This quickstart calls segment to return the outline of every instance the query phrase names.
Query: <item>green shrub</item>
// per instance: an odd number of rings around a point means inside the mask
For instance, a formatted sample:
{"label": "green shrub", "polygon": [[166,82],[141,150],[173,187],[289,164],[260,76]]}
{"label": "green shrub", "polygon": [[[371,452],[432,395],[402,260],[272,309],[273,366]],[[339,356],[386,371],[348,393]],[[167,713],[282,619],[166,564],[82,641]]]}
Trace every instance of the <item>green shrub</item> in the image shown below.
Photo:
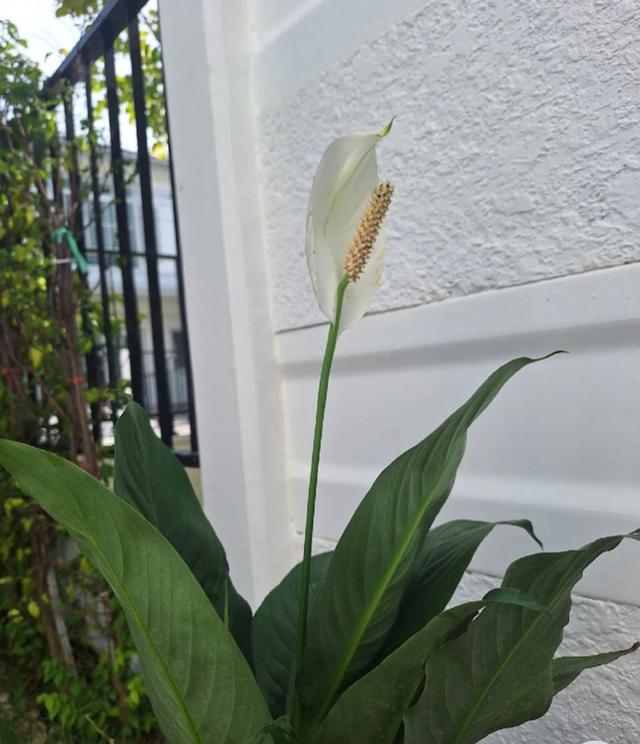
{"label": "green shrub", "polygon": [[[101,333],[101,317],[82,278],[70,267],[68,249],[52,237],[54,228],[72,224],[80,206],[71,202],[64,209],[44,185],[52,172],[65,172],[72,143],[57,143],[55,112],[42,97],[41,71],[24,53],[24,44],[13,25],[3,20],[0,24],[0,435],[46,447],[78,463],[103,480],[110,475],[111,466],[90,435],[89,402],[98,418],[105,415],[105,401],[122,400],[122,390],[90,389],[82,381],[83,359]],[[43,721],[50,741],[94,741],[115,736],[118,741],[153,741],[158,734],[143,687],[127,625],[104,580],[76,550],[66,535],[35,502],[18,491],[4,472],[0,480],[0,740],[16,741],[16,732],[28,741]]]}

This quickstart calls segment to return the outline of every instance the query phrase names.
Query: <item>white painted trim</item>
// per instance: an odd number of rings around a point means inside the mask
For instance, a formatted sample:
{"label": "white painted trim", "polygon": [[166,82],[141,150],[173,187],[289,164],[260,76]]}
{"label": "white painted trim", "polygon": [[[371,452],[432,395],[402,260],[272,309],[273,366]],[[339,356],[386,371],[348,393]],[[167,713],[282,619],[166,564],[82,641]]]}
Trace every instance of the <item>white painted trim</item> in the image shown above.
{"label": "white painted trim", "polygon": [[282,413],[265,257],[261,249],[263,244],[254,148],[255,142],[247,10],[245,2],[228,3],[223,0],[186,0],[180,3],[161,0],[162,35],[183,255],[187,309],[194,377],[205,510],[224,542],[237,586],[254,605],[271,588],[273,576],[280,575],[290,563],[291,537],[282,448]]}
{"label": "white painted trim", "polygon": [[[449,347],[471,340],[476,341],[515,336],[527,337],[540,333],[567,337],[565,331],[592,327],[596,324],[640,324],[640,263],[476,294],[421,306],[367,315],[364,320],[345,336],[340,349],[340,359],[355,359],[363,355],[381,354],[388,357],[396,352],[415,352],[418,348]],[[309,363],[321,359],[323,348],[317,345],[326,335],[326,324],[313,327],[279,332],[278,361],[281,366]]]}
{"label": "white painted trim", "polygon": [[[466,517],[492,519],[531,517],[549,549],[558,550],[580,545],[600,535],[623,533],[640,526],[640,291],[640,264],[637,264],[371,316],[340,338],[331,386],[320,480],[316,536],[324,544],[337,538],[360,499],[385,464],[436,426],[500,363],[519,354],[542,355],[556,348],[570,348],[571,354],[542,362],[519,373],[473,427],[459,479],[441,518]],[[320,326],[278,334],[280,360],[289,422],[289,476],[298,495],[295,517],[298,532],[303,529],[303,490],[307,479],[308,438],[312,423],[307,401],[314,389],[327,327]],[[624,546],[589,570],[580,588],[581,594],[640,604],[640,563],[637,544]],[[472,568],[500,576],[509,560],[533,548],[525,537],[503,528],[479,551]]]}

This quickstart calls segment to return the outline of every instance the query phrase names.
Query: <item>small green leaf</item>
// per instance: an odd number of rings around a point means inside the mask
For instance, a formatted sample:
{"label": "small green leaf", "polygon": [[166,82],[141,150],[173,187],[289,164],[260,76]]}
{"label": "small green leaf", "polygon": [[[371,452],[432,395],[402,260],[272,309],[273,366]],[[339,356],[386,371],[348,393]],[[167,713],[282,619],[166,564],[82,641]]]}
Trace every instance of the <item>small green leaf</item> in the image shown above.
{"label": "small green leaf", "polygon": [[621,650],[601,653],[596,655],[569,657],[560,657],[553,660],[553,681],[555,690],[554,694],[558,694],[562,690],[574,681],[583,671],[611,663],[622,657],[635,652],[640,648],[640,642],[636,642],[629,648]]}

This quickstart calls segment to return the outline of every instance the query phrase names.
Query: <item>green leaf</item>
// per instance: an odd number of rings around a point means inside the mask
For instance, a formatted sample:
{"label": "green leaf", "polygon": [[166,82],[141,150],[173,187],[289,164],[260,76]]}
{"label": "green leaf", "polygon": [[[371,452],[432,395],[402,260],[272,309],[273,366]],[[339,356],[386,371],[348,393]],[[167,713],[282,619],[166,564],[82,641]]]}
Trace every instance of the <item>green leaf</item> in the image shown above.
{"label": "green leaf", "polygon": [[[287,712],[295,650],[299,604],[301,574],[302,564],[298,563],[266,597],[254,616],[252,632],[254,666],[256,678],[274,717],[280,716]],[[309,606],[311,611],[320,587],[324,581],[332,553],[328,552],[312,556],[309,598]]]}
{"label": "green leaf", "polygon": [[171,744],[207,744],[211,742],[243,742],[270,722],[266,705],[244,658],[187,566],[169,543],[144,517],[88,474],[66,460],[25,445],[4,440],[0,442],[0,462],[16,480],[22,490],[33,498],[72,535],[83,552],[103,575],[123,608],[139,655],[148,692],[163,732]]}
{"label": "green leaf", "polygon": [[416,557],[411,573],[410,582],[404,594],[397,619],[386,641],[381,656],[385,656],[424,626],[447,606],[482,541],[499,525],[508,525],[522,528],[542,547],[529,520],[517,520],[502,522],[488,522],[462,519],[445,523],[430,530]]}
{"label": "green leaf", "polygon": [[422,630],[415,634],[374,668],[347,688],[338,699],[323,722],[320,728],[311,738],[311,744],[364,744],[393,742],[401,724],[403,715],[414,697],[424,675],[424,666],[431,653],[464,623],[469,621],[483,606],[483,602],[471,602],[444,612],[435,618]]}
{"label": "green leaf", "polygon": [[565,657],[560,657],[553,660],[553,674],[554,694],[558,694],[562,690],[574,681],[583,671],[608,664],[622,657],[635,652],[640,648],[640,642],[636,642],[630,648],[593,655],[587,656]]}
{"label": "green leaf", "polygon": [[390,744],[394,741],[401,724],[404,713],[415,696],[424,677],[425,663],[439,645],[456,634],[485,606],[492,603],[511,603],[534,608],[537,612],[545,609],[523,592],[510,590],[498,589],[488,593],[482,601],[470,602],[440,613],[369,672],[354,683],[340,696],[312,740],[312,744],[369,744],[374,741],[378,744]]}
{"label": "green leaf", "polygon": [[130,402],[116,424],[115,431],[115,451],[114,490],[117,495],[137,510],[165,536],[187,564],[209,598],[220,618],[225,618],[225,600],[228,591],[229,628],[247,659],[251,662],[251,609],[244,599],[238,594],[229,578],[229,568],[224,548],[204,513],[185,470],[173,453],[155,434],[145,410],[135,402]]}
{"label": "green leaf", "polygon": [[491,375],[469,400],[428,437],[392,462],[376,480],[356,511],[336,547],[325,582],[310,618],[307,644],[296,686],[303,710],[299,720],[295,718],[294,723],[299,731],[316,726],[327,713],[338,692],[361,674],[376,657],[396,619],[416,555],[433,521],[449,496],[465,446],[467,429],[514,374],[535,360],[521,357],[504,365]]}
{"label": "green leaf", "polygon": [[538,613],[543,612],[553,619],[553,613],[529,594],[523,590],[502,586],[486,593],[483,599],[488,604],[507,604],[528,609]]}
{"label": "green leaf", "polygon": [[[572,589],[588,566],[600,555],[617,547],[625,536],[613,536],[598,540],[581,549],[557,553],[543,553],[518,559],[508,568],[502,586],[524,591],[548,608],[551,614],[535,613],[528,609],[503,605],[489,607],[474,620],[463,635],[440,646],[427,663],[425,690],[417,704],[405,715],[405,744],[417,744],[426,740],[433,744],[473,744],[497,730],[512,727],[542,716],[549,707],[555,691],[553,676],[553,656],[562,639],[564,627],[569,619]],[[640,532],[629,536],[638,539]]]}

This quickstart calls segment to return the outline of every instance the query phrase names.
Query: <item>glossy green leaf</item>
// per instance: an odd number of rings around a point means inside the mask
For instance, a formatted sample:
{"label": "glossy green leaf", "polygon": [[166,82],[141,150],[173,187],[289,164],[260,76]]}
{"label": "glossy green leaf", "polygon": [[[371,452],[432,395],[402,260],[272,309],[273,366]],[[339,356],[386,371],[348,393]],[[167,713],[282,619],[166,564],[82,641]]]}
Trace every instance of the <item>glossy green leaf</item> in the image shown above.
{"label": "glossy green leaf", "polygon": [[[301,572],[301,563],[298,563],[266,597],[254,616],[252,634],[255,675],[274,717],[282,716],[287,711],[289,694],[295,649],[299,604]],[[324,581],[332,553],[329,552],[312,556],[309,599],[312,610],[319,589]]]}
{"label": "glossy green leaf", "polygon": [[424,677],[424,668],[429,657],[440,644],[460,631],[483,607],[493,603],[512,603],[544,611],[532,598],[520,591],[497,589],[488,593],[482,601],[470,602],[443,612],[433,619],[369,672],[351,685],[338,699],[312,740],[312,744],[384,744],[393,742],[402,722],[403,715],[416,694]]}
{"label": "glossy green leaf", "polygon": [[[417,744],[428,740],[432,744],[473,744],[497,730],[512,727],[542,716],[548,709],[554,694],[553,657],[562,639],[564,628],[569,619],[572,589],[588,566],[600,555],[617,547],[624,536],[614,536],[595,541],[581,549],[557,553],[543,553],[519,559],[510,566],[504,577],[503,586],[524,591],[548,608],[551,614],[533,612],[527,609],[505,605],[489,607],[474,620],[463,635],[440,646],[427,663],[425,689],[417,704],[405,715],[405,744]],[[640,532],[630,535],[638,540]]]}
{"label": "glossy green leaf", "polygon": [[414,697],[424,675],[425,663],[433,651],[463,624],[471,619],[483,606],[483,602],[471,602],[445,612],[433,619],[425,628],[414,635],[369,672],[356,681],[342,693],[317,731],[311,738],[312,744],[361,744],[393,742],[402,722],[403,715]]}
{"label": "glossy green leaf", "polygon": [[553,614],[549,608],[542,604],[531,595],[525,591],[511,587],[503,586],[488,591],[483,598],[484,604],[504,604],[528,609],[537,613],[543,613],[552,618]]}
{"label": "glossy green leaf", "polygon": [[302,714],[293,720],[299,730],[316,727],[325,716],[339,691],[359,676],[376,657],[396,619],[416,554],[430,527],[449,495],[465,448],[467,429],[513,375],[534,360],[520,357],[504,365],[491,375],[469,400],[423,441],[400,456],[383,471],[364,498],[337,544],[326,579],[310,618],[307,644],[296,686],[302,705]]}
{"label": "glossy green leaf", "polygon": [[266,704],[241,653],[190,570],[167,540],[138,512],[81,469],[63,459],[19,443],[0,440],[0,462],[16,480],[23,491],[34,499],[71,534],[83,552],[103,575],[123,608],[140,658],[146,686],[163,733],[172,744],[208,744],[212,742],[241,743],[260,730],[271,721]]}
{"label": "glossy green leaf", "polygon": [[385,656],[424,626],[447,606],[482,541],[499,525],[515,526],[523,529],[542,547],[529,520],[518,520],[498,522],[489,522],[461,519],[442,524],[430,530],[414,561],[408,586],[403,596],[397,619],[385,643],[381,656]]}
{"label": "glossy green leaf", "polygon": [[569,657],[560,657],[553,660],[553,672],[554,694],[558,694],[562,690],[574,681],[583,671],[611,663],[622,657],[635,652],[640,648],[640,643],[636,642],[629,648],[621,650],[606,652],[596,655]]}
{"label": "glossy green leaf", "polygon": [[246,657],[251,659],[251,609],[244,599],[238,594],[229,578],[229,568],[224,548],[203,511],[184,468],[168,447],[157,437],[143,408],[135,402],[130,402],[116,424],[115,437],[114,492],[136,509],[166,537],[187,564],[209,598],[221,618],[225,617],[225,599],[228,593],[229,628]]}

